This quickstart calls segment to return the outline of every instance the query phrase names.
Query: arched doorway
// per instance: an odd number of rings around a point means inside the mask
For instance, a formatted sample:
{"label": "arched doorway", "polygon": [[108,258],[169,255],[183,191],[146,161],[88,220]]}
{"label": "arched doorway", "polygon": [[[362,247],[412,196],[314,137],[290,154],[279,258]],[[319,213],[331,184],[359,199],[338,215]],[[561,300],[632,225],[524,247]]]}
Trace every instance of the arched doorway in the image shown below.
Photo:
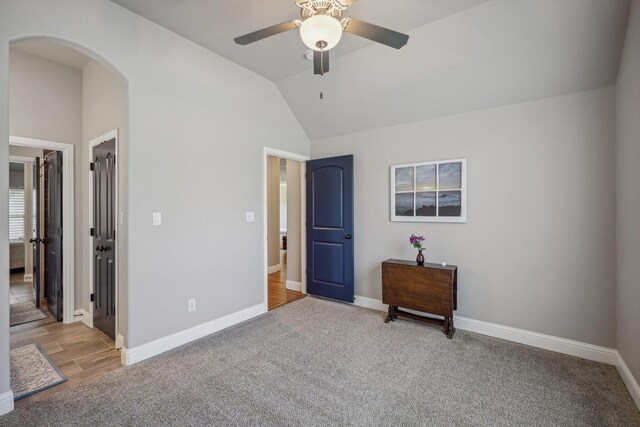
{"label": "arched doorway", "polygon": [[[10,330],[11,335],[29,330],[32,326],[41,328],[42,335],[15,344],[37,344],[68,379],[78,375],[91,378],[90,355],[103,357],[112,368],[120,364],[120,358],[116,349],[121,347],[127,330],[126,319],[117,315],[126,308],[127,233],[117,227],[123,224],[127,209],[126,197],[127,189],[126,170],[128,148],[128,84],[123,75],[98,55],[69,41],[46,37],[31,37],[13,40],[10,45],[10,145],[40,149],[43,157],[56,149],[44,143],[54,141],[62,144],[60,150],[67,152],[61,178],[68,184],[61,193],[68,199],[60,233],[63,243],[61,251],[43,250],[44,254],[61,252],[60,268],[61,276],[61,326],[55,324],[57,314],[53,310],[45,311],[48,317]],[[91,215],[96,201],[94,189],[100,180],[90,166],[98,146],[102,136],[115,134],[112,151],[118,150],[117,163],[111,174],[111,184],[106,189],[112,200],[101,205],[105,210],[104,214]],[[99,228],[95,218],[109,218],[112,235],[119,238],[112,242],[111,273],[106,276],[108,299],[95,297],[104,283],[97,284],[95,240],[97,236],[88,231]],[[93,328],[96,304],[107,306],[112,328],[100,323],[101,332]],[[67,330],[76,335],[74,346],[85,349],[72,356],[65,356],[64,334]],[[38,221],[43,230],[32,245],[46,247],[51,244],[46,237],[47,219]],[[46,301],[54,294],[46,277],[41,274],[41,289]],[[47,186],[46,177],[41,173],[43,187],[42,198],[54,193]],[[55,270],[45,256],[39,272]],[[43,199],[43,212],[51,204]],[[54,330],[61,338],[50,338]],[[57,391],[54,386],[45,393]],[[45,347],[39,341],[51,343]],[[90,332],[83,333],[82,326]]]}

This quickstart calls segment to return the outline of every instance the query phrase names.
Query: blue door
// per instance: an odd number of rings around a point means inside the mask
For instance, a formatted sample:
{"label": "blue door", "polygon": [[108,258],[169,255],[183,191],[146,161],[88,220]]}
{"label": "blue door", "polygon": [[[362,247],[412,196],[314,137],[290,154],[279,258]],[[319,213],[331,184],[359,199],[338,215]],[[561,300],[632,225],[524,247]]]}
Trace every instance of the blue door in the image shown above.
{"label": "blue door", "polygon": [[353,155],[308,161],[307,166],[307,293],[314,295],[352,303],[354,299],[354,266],[353,169]]}

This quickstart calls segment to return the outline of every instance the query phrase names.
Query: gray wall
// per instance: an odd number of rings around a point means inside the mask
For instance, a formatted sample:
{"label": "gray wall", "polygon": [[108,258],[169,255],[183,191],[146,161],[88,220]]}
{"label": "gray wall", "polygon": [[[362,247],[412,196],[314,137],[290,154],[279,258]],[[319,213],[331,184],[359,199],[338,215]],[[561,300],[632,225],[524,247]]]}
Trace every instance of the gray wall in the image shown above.
{"label": "gray wall", "polygon": [[[13,165],[18,165],[22,170],[10,170],[9,175],[9,184],[11,188],[24,188],[24,168],[22,163],[18,163]],[[16,169],[18,167],[12,166]]]}
{"label": "gray wall", "polygon": [[[0,2],[0,88],[8,85],[8,44],[11,39],[37,34],[72,41],[88,53],[93,52],[122,73],[129,86],[128,210],[125,219],[128,236],[128,273],[126,290],[128,326],[125,335],[125,345],[131,348],[264,302],[262,251],[263,222],[246,223],[245,211],[255,211],[257,219],[263,215],[263,147],[267,146],[304,155],[309,154],[309,141],[273,83],[221,57],[106,0],[57,0],[54,13],[42,13],[52,7],[48,0],[9,0]],[[8,306],[0,306],[0,393],[9,390],[8,351]],[[0,298],[8,299],[8,247],[5,236],[0,236]],[[8,99],[0,96],[0,134],[5,142],[9,134]],[[8,173],[0,173],[0,211],[7,211]],[[163,212],[163,226],[152,227],[152,212]],[[0,165],[8,162],[7,143],[0,143]],[[187,300],[196,297],[198,310],[189,313]],[[0,215],[0,229],[7,226],[6,216]]]}
{"label": "gray wall", "polygon": [[286,159],[287,185],[287,281],[302,282],[301,277],[301,209],[301,162]]}
{"label": "gray wall", "polygon": [[626,40],[617,87],[616,189],[617,193],[617,343],[619,352],[637,381],[640,380],[640,205],[640,112],[640,2],[635,0],[632,5]]}
{"label": "gray wall", "polygon": [[[388,258],[415,259],[415,251],[407,241],[412,232],[426,236],[426,261],[459,264],[459,315],[467,317],[607,347],[615,348],[615,264],[615,210],[614,173],[615,104],[613,87],[561,97],[418,122],[312,142],[312,158],[318,158],[348,154],[355,154],[355,205],[356,295],[381,299],[381,262]],[[390,165],[455,158],[468,158],[468,224],[396,223],[389,219]]]}
{"label": "gray wall", "polygon": [[[82,69],[82,105],[82,119],[84,159],[81,172],[83,177],[82,186],[82,194],[88,194],[89,184],[89,145],[91,141],[115,129],[118,129],[118,154],[117,158],[118,174],[118,211],[125,215],[128,210],[127,181],[128,159],[128,90],[126,81],[96,61],[91,61]],[[128,224],[118,224],[118,290],[127,289],[127,279],[128,235],[126,231]],[[76,299],[81,298],[81,302],[77,307],[88,311],[90,307],[89,290],[89,263],[92,262],[91,251],[84,251],[82,256],[78,256],[78,262],[82,264],[82,275],[79,280],[82,287],[80,294]],[[118,320],[118,334],[127,330],[127,300],[125,292],[119,292],[117,304]],[[90,228],[88,201],[82,207],[82,222],[84,231]],[[87,232],[81,235],[83,247],[90,248],[90,237]]]}
{"label": "gray wall", "polygon": [[10,156],[29,157],[33,158],[38,157],[43,158],[43,150],[34,148],[18,146],[9,146],[9,152]]}
{"label": "gray wall", "polygon": [[268,156],[267,163],[267,233],[268,267],[274,267],[279,266],[280,262],[280,169],[280,159],[276,157]]}
{"label": "gray wall", "polygon": [[[12,49],[10,57],[10,135],[73,144],[74,146],[75,175],[74,186],[75,210],[75,236],[81,236],[86,234],[81,222],[82,208],[85,203],[84,194],[82,190],[82,164],[86,163],[82,146],[82,71]],[[83,264],[75,261],[75,306],[80,308]],[[82,239],[76,239],[75,246],[76,255],[83,253]]]}
{"label": "gray wall", "polygon": [[[0,304],[0,394],[10,392],[9,349],[9,304]],[[10,262],[8,236],[3,233],[0,237],[0,301],[10,301],[9,292],[9,270]],[[8,168],[1,168],[0,173],[0,230],[8,230],[9,224],[8,215],[9,179]],[[9,71],[7,61],[9,50],[7,39],[0,43],[0,82],[3,88],[7,88]],[[0,99],[0,134],[3,141],[8,141],[9,131],[9,107],[6,95]],[[0,165],[7,165],[9,156],[8,143],[2,142],[0,146]],[[0,407],[0,411],[9,409]],[[0,26],[1,33],[4,26]],[[0,21],[4,21],[1,15]]]}

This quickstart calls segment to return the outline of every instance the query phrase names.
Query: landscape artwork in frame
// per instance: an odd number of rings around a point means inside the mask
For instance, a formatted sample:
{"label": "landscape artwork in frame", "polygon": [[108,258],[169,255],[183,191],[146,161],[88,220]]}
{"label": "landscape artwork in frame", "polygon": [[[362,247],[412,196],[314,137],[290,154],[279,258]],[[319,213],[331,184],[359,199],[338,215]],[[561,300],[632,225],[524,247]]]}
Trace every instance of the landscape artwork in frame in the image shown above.
{"label": "landscape artwork in frame", "polygon": [[444,222],[465,223],[467,207],[466,192],[467,175],[466,168],[466,159],[426,162],[402,165],[391,166],[391,220],[409,222]]}

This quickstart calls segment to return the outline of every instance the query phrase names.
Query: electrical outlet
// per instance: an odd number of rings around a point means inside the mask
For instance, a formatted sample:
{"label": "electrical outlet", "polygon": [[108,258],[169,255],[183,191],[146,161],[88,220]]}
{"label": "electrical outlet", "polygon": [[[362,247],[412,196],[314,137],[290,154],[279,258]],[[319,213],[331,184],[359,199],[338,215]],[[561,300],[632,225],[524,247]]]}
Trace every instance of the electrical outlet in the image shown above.
{"label": "electrical outlet", "polygon": [[188,308],[189,312],[195,311],[196,309],[196,301],[195,299],[192,299],[188,300]]}
{"label": "electrical outlet", "polygon": [[152,216],[152,220],[153,226],[160,226],[162,223],[162,217],[161,212],[154,212]]}

